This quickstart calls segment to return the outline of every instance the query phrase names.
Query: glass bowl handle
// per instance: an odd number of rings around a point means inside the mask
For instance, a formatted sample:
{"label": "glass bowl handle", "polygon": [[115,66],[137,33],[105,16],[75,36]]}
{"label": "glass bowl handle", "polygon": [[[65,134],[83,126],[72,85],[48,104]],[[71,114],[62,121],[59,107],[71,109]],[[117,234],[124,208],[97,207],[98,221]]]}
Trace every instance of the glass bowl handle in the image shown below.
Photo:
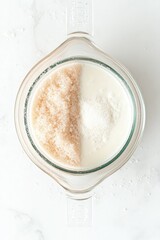
{"label": "glass bowl handle", "polygon": [[89,197],[91,198],[77,200],[77,199],[68,198],[67,201],[67,220],[68,226],[73,227],[91,227],[92,225],[92,197]]}
{"label": "glass bowl handle", "polygon": [[92,36],[92,0],[67,0],[67,32],[68,36],[70,36],[79,34],[84,35],[87,37]]}

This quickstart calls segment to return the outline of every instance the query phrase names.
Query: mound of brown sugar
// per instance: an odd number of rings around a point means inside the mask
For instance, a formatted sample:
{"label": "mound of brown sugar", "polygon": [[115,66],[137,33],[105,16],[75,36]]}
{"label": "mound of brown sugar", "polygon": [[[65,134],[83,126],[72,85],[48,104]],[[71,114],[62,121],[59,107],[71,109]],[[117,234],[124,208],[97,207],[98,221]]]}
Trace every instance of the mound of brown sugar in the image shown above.
{"label": "mound of brown sugar", "polygon": [[58,160],[63,162],[74,166],[79,165],[80,161],[80,145],[79,122],[80,114],[79,97],[80,85],[79,81],[81,70],[81,64],[71,64],[67,66],[59,68],[59,70],[54,71],[48,78],[43,80],[44,81],[39,89],[35,95],[33,102],[32,113],[32,121],[33,129],[36,138],[39,142],[42,147],[52,156]]}

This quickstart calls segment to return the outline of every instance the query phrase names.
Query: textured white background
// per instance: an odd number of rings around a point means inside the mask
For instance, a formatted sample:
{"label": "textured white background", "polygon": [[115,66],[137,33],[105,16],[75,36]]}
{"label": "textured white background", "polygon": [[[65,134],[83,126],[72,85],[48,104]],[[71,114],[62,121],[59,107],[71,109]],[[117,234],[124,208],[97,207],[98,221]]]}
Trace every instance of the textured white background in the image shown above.
{"label": "textured white background", "polygon": [[57,240],[68,239],[87,240],[91,239],[130,240],[160,240],[160,109],[159,105],[160,101],[160,26],[160,0],[93,0],[94,20],[94,41],[106,52],[116,58],[129,68],[141,88],[147,111],[147,121],[143,140],[134,155],[124,167],[107,179],[95,190],[96,194],[93,199],[93,223],[91,228],[75,228],[67,226],[67,201],[62,191],[56,183],[33,164],[24,153],[19,143],[14,129],[13,112],[16,93],[25,74],[35,63],[60,44],[65,38],[66,33],[65,24],[65,0],[0,0],[0,7],[0,240]]}

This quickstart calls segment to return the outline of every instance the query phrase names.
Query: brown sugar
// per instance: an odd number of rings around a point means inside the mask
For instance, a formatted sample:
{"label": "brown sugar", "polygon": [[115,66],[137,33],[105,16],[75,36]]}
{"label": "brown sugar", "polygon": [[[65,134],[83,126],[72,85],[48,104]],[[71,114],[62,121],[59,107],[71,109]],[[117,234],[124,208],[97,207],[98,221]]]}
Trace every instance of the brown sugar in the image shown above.
{"label": "brown sugar", "polygon": [[80,141],[79,124],[80,112],[79,99],[80,85],[79,80],[81,72],[81,64],[71,64],[65,67],[62,67],[55,71],[46,79],[37,92],[33,101],[32,114],[32,120],[33,130],[37,139],[42,147],[54,158],[64,163],[76,166],[80,165]]}

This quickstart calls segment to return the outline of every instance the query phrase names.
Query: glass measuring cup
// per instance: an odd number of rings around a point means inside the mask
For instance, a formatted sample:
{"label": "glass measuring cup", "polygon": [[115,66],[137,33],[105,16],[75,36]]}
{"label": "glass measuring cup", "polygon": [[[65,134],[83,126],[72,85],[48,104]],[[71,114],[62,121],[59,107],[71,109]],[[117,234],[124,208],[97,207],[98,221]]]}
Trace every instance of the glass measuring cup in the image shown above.
{"label": "glass measuring cup", "polygon": [[[68,20],[67,24],[68,34],[67,39],[56,49],[34,66],[25,78],[19,90],[17,97],[15,109],[15,120],[18,137],[24,149],[30,158],[34,163],[58,182],[66,191],[71,198],[78,199],[85,199],[89,197],[92,189],[104,179],[121,167],[131,156],[138,144],[144,128],[145,118],[145,111],[142,97],[138,87],[134,80],[126,68],[116,61],[104,53],[93,43],[91,35],[92,30],[91,15],[92,14],[91,7],[91,1],[81,0],[70,0],[68,3]],[[133,120],[132,125],[128,139],[118,153],[113,158],[109,159],[103,164],[92,169],[76,170],[68,167],[64,167],[54,163],[49,159],[45,157],[34,141],[30,132],[29,119],[30,104],[36,88],[39,82],[43,81],[44,77],[54,69],[69,62],[74,62],[75,60],[89,62],[102,66],[116,76],[117,80],[122,82],[130,98],[133,111]]]}

